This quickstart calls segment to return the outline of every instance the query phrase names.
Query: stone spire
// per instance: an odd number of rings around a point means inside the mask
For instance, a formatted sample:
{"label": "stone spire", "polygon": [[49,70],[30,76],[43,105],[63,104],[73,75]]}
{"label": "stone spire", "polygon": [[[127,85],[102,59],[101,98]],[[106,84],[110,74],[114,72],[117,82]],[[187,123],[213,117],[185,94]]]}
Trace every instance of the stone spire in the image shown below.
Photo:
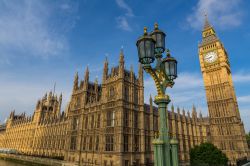
{"label": "stone spire", "polygon": [[182,115],[185,116],[186,116],[185,113],[184,107],[182,110]]}
{"label": "stone spire", "polygon": [[187,113],[189,120],[190,118],[190,113],[188,109]]}
{"label": "stone spire", "polygon": [[205,17],[203,29],[204,30],[208,29],[212,27],[209,22],[207,14],[205,14]]}
{"label": "stone spire", "polygon": [[151,94],[150,95],[149,100],[150,108],[150,112],[154,113],[153,102],[153,100]]}
{"label": "stone spire", "polygon": [[180,109],[181,108],[177,107],[177,112],[179,118],[180,116]]}
{"label": "stone spire", "polygon": [[38,109],[39,108],[41,103],[40,100],[38,100],[36,105],[36,109]]}
{"label": "stone spire", "polygon": [[131,63],[130,70],[130,78],[133,83],[134,80],[134,72],[133,65]]}
{"label": "stone spire", "polygon": [[119,63],[120,65],[124,65],[124,57],[123,46],[120,51]]}
{"label": "stone spire", "polygon": [[84,78],[84,82],[88,82],[89,80],[89,70],[87,65],[85,72]]}
{"label": "stone spire", "polygon": [[120,52],[119,63],[119,75],[120,77],[124,77],[124,58],[123,47],[122,47]]}
{"label": "stone spire", "polygon": [[150,106],[153,105],[153,102],[151,94],[150,93],[149,103],[150,101]]}
{"label": "stone spire", "polygon": [[74,89],[75,91],[78,87],[78,81],[79,77],[78,76],[78,72],[76,72],[74,80]]}
{"label": "stone spire", "polygon": [[174,107],[173,102],[171,106],[171,111],[174,112]]}
{"label": "stone spire", "polygon": [[195,105],[193,103],[192,112],[192,118],[196,119],[197,118],[197,114]]}
{"label": "stone spire", "polygon": [[49,92],[48,100],[50,101],[52,98],[52,91]]}
{"label": "stone spire", "polygon": [[98,89],[98,77],[97,75],[94,82],[95,88],[96,92]]}
{"label": "stone spire", "polygon": [[108,75],[108,62],[107,55],[104,62],[103,75],[103,82],[107,79]]}
{"label": "stone spire", "polygon": [[61,92],[59,99],[60,105],[62,102],[62,94]]}

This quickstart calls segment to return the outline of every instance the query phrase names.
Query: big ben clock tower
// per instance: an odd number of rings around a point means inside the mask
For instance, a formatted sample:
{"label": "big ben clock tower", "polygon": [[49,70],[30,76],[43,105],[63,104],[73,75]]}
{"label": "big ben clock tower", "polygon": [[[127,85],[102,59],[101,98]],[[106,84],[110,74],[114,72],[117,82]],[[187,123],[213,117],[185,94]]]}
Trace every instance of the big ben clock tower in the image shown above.
{"label": "big ben clock tower", "polygon": [[211,139],[212,143],[222,150],[227,156],[232,164],[235,164],[237,159],[243,158],[249,155],[247,144],[245,136],[245,132],[243,124],[241,120],[236,97],[233,84],[231,72],[230,65],[227,52],[222,43],[218,38],[214,29],[209,23],[206,16],[204,27],[202,33],[202,41],[199,45],[199,59],[205,87],[208,108],[210,120],[210,125]]}

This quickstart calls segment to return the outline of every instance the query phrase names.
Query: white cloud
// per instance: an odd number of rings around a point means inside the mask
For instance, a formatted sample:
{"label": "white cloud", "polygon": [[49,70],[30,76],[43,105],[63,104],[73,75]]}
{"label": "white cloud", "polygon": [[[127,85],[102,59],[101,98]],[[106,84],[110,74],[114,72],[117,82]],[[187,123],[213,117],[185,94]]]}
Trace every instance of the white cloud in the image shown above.
{"label": "white cloud", "polygon": [[[0,123],[4,122],[4,121],[9,115],[10,111],[14,110],[15,109],[17,114],[18,113],[25,112],[29,115],[33,113],[38,99],[42,98],[46,91],[47,92],[53,89],[53,82],[50,80],[55,80],[55,79],[59,80],[59,78],[45,78],[42,80],[37,79],[39,78],[32,78],[17,82],[16,79],[15,75],[12,75],[0,73],[1,78],[0,79],[0,93],[1,91],[0,100]],[[66,105],[70,98],[71,92],[71,86],[69,86],[68,82],[60,80],[62,81],[58,81],[57,85],[56,90],[57,95],[59,96],[62,91],[63,97],[63,103],[62,110],[64,110]]]}
{"label": "white cloud", "polygon": [[[69,48],[65,35],[59,31],[55,31],[56,21],[51,19],[56,15],[56,11],[52,3],[47,4],[43,1],[32,1],[28,0],[20,1],[13,1],[5,0],[0,2],[0,57],[5,57],[7,63],[12,56],[36,56],[46,58],[50,56],[60,55]],[[65,4],[61,5],[61,9],[67,10],[71,7]],[[63,25],[59,26],[63,28]]]}
{"label": "white cloud", "polygon": [[130,16],[134,16],[133,12],[131,8],[128,4],[126,4],[124,0],[116,0],[117,5],[121,8],[126,10],[126,15],[132,17]]}
{"label": "white cloud", "polygon": [[72,7],[67,3],[64,3],[60,5],[60,8],[64,10],[68,10]]}
{"label": "white cloud", "polygon": [[247,108],[242,107],[244,108],[240,109],[242,108],[239,109],[240,111],[241,118],[244,123],[244,127],[246,132],[250,132],[250,120],[249,122],[250,116],[250,111],[249,107]]}
{"label": "white cloud", "polygon": [[118,28],[119,28],[126,31],[131,31],[132,29],[129,24],[127,18],[123,16],[120,16],[116,18],[116,20]]}
{"label": "white cloud", "polygon": [[250,73],[244,72],[239,72],[235,74],[234,73],[232,77],[234,82],[237,83],[239,83],[250,82]]}
{"label": "white cloud", "polygon": [[243,13],[240,5],[241,5],[242,0],[199,0],[195,7],[193,9],[192,13],[187,17],[187,21],[190,27],[196,29],[200,30],[201,29],[204,22],[204,14],[206,13],[213,24],[215,26],[222,29],[232,28],[241,25],[243,16]]}
{"label": "white cloud", "polygon": [[[237,99],[239,103],[250,103],[250,95],[246,95],[248,96],[239,96]],[[249,107],[249,109],[250,109],[250,108]]]}
{"label": "white cloud", "polygon": [[128,31],[132,31],[132,29],[129,23],[128,18],[134,17],[133,11],[129,5],[123,0],[116,0],[116,4],[121,8],[127,11],[126,12],[124,15],[117,17],[116,18],[117,27],[123,30]]}

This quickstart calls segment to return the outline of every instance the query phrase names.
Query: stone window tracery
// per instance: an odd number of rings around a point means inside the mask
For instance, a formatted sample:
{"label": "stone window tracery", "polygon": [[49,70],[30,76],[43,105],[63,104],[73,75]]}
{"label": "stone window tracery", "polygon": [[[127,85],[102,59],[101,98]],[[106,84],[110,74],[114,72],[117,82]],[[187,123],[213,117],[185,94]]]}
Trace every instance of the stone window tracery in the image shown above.
{"label": "stone window tracery", "polygon": [[106,144],[105,149],[107,151],[113,151],[114,149],[114,135],[112,134],[107,134],[105,137]]}
{"label": "stone window tracery", "polygon": [[76,150],[76,136],[71,136],[70,149],[71,150]]}
{"label": "stone window tracery", "polygon": [[110,127],[114,127],[115,121],[115,115],[114,111],[108,111],[107,114],[107,126]]}

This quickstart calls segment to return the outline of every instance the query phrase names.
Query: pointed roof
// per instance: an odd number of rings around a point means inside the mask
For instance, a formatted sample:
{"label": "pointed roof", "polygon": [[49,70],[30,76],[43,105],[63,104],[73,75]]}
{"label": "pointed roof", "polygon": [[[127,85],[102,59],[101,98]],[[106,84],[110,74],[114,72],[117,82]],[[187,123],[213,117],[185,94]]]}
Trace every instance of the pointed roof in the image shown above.
{"label": "pointed roof", "polygon": [[209,22],[207,14],[205,14],[205,17],[203,30],[205,30],[212,27]]}
{"label": "pointed roof", "polygon": [[199,46],[199,47],[203,46],[212,42],[214,42],[218,40],[218,38],[215,31],[213,27],[209,22],[208,20],[208,16],[205,14],[204,26],[202,32],[202,41]]}

